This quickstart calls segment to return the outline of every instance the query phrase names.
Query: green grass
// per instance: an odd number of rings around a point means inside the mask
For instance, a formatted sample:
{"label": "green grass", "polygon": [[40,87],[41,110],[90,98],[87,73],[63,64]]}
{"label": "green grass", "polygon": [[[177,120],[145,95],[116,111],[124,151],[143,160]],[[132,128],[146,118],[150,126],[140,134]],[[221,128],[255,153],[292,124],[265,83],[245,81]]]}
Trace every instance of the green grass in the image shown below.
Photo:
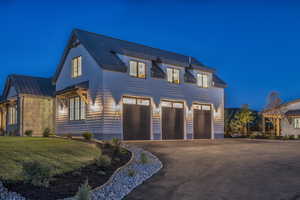
{"label": "green grass", "polygon": [[14,181],[23,179],[22,175],[22,163],[27,161],[31,161],[35,160],[48,163],[50,165],[55,169],[54,174],[58,174],[74,170],[83,166],[89,163],[101,154],[101,151],[94,145],[78,141],[69,140],[54,138],[46,138],[24,137],[0,137],[0,180],[9,180]]}

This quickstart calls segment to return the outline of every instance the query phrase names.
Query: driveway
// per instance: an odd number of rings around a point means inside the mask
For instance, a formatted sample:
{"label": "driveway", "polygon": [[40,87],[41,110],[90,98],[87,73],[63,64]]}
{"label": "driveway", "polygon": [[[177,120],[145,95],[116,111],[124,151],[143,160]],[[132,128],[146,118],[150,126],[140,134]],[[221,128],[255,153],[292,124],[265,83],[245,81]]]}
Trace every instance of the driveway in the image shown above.
{"label": "driveway", "polygon": [[300,142],[274,142],[224,139],[212,141],[208,140],[189,141],[151,142],[136,143],[132,145],[140,146],[152,152],[160,158],[165,167],[157,174],[136,189],[124,199],[131,200],[191,200],[252,200],[256,199],[263,200],[300,200]]}

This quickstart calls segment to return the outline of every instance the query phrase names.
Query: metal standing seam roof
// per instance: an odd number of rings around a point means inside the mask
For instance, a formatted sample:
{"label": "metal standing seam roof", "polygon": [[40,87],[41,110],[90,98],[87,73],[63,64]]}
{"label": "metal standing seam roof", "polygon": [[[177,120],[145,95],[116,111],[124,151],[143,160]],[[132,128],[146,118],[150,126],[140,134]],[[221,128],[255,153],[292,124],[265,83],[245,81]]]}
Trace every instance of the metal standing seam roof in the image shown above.
{"label": "metal standing seam roof", "polygon": [[9,88],[9,85],[13,85],[15,88],[17,93],[20,94],[28,94],[32,95],[52,97],[54,95],[55,87],[52,83],[52,79],[50,78],[34,77],[32,76],[20,75],[12,74],[14,75],[9,75],[3,95],[3,99],[6,96]]}
{"label": "metal standing seam roof", "polygon": [[[55,74],[52,81],[56,82],[58,76],[63,66],[64,61],[67,55],[71,43],[77,39],[83,45],[98,64],[98,65],[104,69],[112,71],[124,72],[128,71],[126,66],[116,54],[126,55],[143,59],[154,61],[158,60],[163,63],[179,66],[187,68],[187,67],[211,72],[215,72],[215,70],[211,68],[206,66],[196,59],[192,57],[168,51],[139,44],[106,36],[99,34],[89,32],[82,30],[77,29],[73,30],[70,38],[69,43],[65,50],[59,65]],[[215,82],[220,82],[220,85],[225,86],[226,84],[218,78],[216,78]]]}

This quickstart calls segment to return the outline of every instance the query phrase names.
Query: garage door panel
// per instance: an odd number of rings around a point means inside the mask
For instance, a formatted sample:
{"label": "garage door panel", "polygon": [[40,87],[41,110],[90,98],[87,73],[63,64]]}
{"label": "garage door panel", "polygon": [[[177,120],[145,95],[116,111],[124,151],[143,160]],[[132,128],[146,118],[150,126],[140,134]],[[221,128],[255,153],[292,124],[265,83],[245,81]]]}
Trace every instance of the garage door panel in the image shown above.
{"label": "garage door panel", "polygon": [[175,139],[184,139],[184,117],[183,119],[184,114],[183,109],[177,108],[162,107],[162,139],[168,140]]}
{"label": "garage door panel", "polygon": [[150,106],[136,105],[124,104],[123,107],[123,130],[124,140],[149,140],[150,138],[150,125],[151,121],[150,117],[151,113],[150,110]]}
{"label": "garage door panel", "polygon": [[193,121],[194,127],[194,138],[197,139],[207,139],[211,138],[211,111],[209,110],[200,110],[194,109],[193,117],[194,117]]}

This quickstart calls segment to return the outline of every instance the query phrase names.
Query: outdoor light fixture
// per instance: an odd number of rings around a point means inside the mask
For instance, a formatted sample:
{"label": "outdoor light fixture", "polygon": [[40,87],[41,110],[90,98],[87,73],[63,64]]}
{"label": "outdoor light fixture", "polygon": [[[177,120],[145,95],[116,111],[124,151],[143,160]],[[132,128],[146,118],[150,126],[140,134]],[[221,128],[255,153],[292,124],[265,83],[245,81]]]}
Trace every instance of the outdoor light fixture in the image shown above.
{"label": "outdoor light fixture", "polygon": [[160,115],[160,110],[159,106],[158,108],[154,106],[153,113],[154,118],[155,117],[159,117]]}
{"label": "outdoor light fixture", "polygon": [[67,108],[66,110],[65,106],[61,105],[59,108],[59,114],[62,115],[67,113]]}
{"label": "outdoor light fixture", "polygon": [[115,113],[115,115],[119,116],[120,115],[121,107],[120,105],[113,104],[113,109]]}
{"label": "outdoor light fixture", "polygon": [[99,103],[94,102],[94,104],[93,102],[90,106],[91,111],[95,111],[94,112],[98,111],[102,112],[103,108]]}

